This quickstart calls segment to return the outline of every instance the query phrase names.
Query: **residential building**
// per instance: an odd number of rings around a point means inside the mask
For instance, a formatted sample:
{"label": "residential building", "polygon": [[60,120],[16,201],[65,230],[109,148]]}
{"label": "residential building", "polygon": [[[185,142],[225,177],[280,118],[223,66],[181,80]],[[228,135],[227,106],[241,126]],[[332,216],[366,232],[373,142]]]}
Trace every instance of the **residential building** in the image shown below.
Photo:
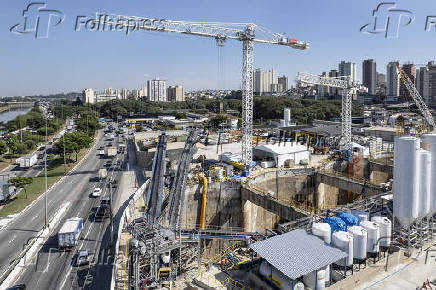
{"label": "residential building", "polygon": [[339,75],[340,76],[349,76],[353,82],[356,82],[357,80],[357,66],[355,63],[342,61],[341,62],[338,67]]}
{"label": "residential building", "polygon": [[268,71],[263,71],[260,69],[256,69],[254,73],[253,80],[254,78],[254,93],[261,95],[270,94],[270,93],[279,92],[283,91],[283,84],[282,86],[278,86],[279,82],[278,81],[278,75],[276,71],[272,69]]}
{"label": "residential building", "polygon": [[386,75],[382,73],[377,73],[376,76],[376,85],[377,87],[381,86],[385,86],[386,84]]}
{"label": "residential building", "polygon": [[[402,66],[402,70],[406,73],[413,84],[416,85],[415,83],[416,81],[416,69],[414,65],[415,64],[406,64]],[[400,100],[404,102],[405,101],[410,101],[412,100],[410,95],[408,91],[403,82],[400,82]]]}
{"label": "residential building", "polygon": [[372,59],[368,59],[363,61],[362,68],[362,83],[367,89],[368,87],[368,93],[371,95],[375,95],[376,89],[376,76],[377,78],[376,71],[376,62]]}
{"label": "residential building", "polygon": [[156,79],[152,80],[147,81],[147,90],[148,100],[154,102],[167,102],[167,95],[166,80],[163,80]]}
{"label": "residential building", "polygon": [[282,91],[287,91],[288,89],[288,79],[287,77],[283,75],[284,76],[278,77],[278,84],[281,84],[282,86]]}
{"label": "residential building", "polygon": [[396,62],[389,62],[387,66],[386,83],[386,101],[391,102],[397,102],[400,95],[400,77],[399,72],[396,65]]}
{"label": "residential building", "polygon": [[[330,87],[329,90],[330,95],[337,96],[339,95],[339,91],[338,88]],[[329,73],[329,77],[332,78],[338,78],[339,76],[339,71],[337,70],[331,70]]]}
{"label": "residential building", "polygon": [[167,97],[169,102],[181,102],[185,101],[185,91],[183,86],[169,86],[167,92]]}
{"label": "residential building", "polygon": [[96,93],[93,89],[89,88],[87,89],[85,89],[82,93],[82,101],[85,103],[92,104],[96,103]]}

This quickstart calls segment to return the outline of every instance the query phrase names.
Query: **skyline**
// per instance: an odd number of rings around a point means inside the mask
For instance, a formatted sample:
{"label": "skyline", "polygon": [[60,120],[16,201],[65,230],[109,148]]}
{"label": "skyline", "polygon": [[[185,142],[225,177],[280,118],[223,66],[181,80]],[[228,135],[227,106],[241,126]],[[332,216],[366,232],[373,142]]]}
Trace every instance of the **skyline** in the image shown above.
{"label": "skyline", "polygon": [[[65,16],[64,23],[51,28],[48,39],[36,39],[30,35],[19,35],[9,32],[11,26],[22,21],[22,11],[29,2],[20,3],[9,0],[2,3],[5,16],[0,21],[0,36],[6,45],[0,46],[1,78],[5,81],[0,90],[0,96],[31,95],[48,94],[73,91],[79,92],[88,87],[97,89],[110,87],[117,88],[141,89],[149,78],[159,78],[183,85],[187,90],[210,89],[239,89],[241,80],[241,42],[229,40],[222,49],[224,80],[219,81],[218,68],[218,50],[214,40],[183,35],[142,31],[134,32],[127,36],[123,32],[96,31],[74,31],[76,16],[83,15],[89,16],[96,12],[113,13],[177,20],[196,21],[252,22],[279,33],[287,32],[287,36],[311,43],[308,51],[300,51],[286,47],[269,46],[256,44],[254,68],[273,69],[289,77],[289,84],[293,85],[294,77],[299,70],[317,74],[337,68],[341,60],[357,63],[357,78],[362,81],[362,61],[373,58],[377,63],[377,71],[385,74],[387,63],[397,59],[402,63],[410,62],[424,64],[433,59],[431,48],[435,31],[424,31],[426,16],[436,13],[436,5],[428,0],[417,3],[396,0],[397,7],[413,11],[415,19],[412,24],[401,28],[399,38],[387,39],[380,35],[363,34],[359,30],[362,25],[371,21],[371,14],[380,1],[369,1],[352,3],[342,0],[326,3],[315,1],[306,1],[302,3],[295,1],[249,1],[210,3],[198,0],[184,3],[173,3],[169,1],[157,1],[137,2],[128,6],[120,1],[77,1],[73,3],[47,2],[47,7],[61,11]],[[417,44],[413,47],[414,54],[410,53],[411,45]],[[45,74],[39,73],[42,68]]]}

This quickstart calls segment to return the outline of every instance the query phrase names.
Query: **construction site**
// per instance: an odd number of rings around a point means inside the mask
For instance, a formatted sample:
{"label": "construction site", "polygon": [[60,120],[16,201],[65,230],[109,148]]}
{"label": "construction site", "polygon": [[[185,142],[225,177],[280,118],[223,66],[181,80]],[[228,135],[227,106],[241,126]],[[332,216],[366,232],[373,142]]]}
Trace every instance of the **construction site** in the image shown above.
{"label": "construction site", "polygon": [[[436,188],[433,181],[436,173],[436,159],[431,157],[436,151],[436,135],[431,133],[435,125],[432,115],[406,74],[398,66],[402,80],[427,124],[425,129],[406,137],[400,123],[391,142],[380,137],[352,134],[351,109],[352,97],[361,86],[346,78],[331,78],[302,73],[297,74],[297,86],[324,85],[342,89],[342,119],[341,123],[295,128],[291,126],[290,109],[285,109],[282,126],[273,130],[265,128],[253,129],[253,43],[262,43],[288,46],[297,49],[308,49],[309,43],[290,39],[250,23],[236,27],[228,25],[173,22],[165,20],[163,31],[215,38],[218,45],[223,45],[227,39],[241,41],[243,45],[242,94],[242,130],[210,129],[200,127],[171,131],[152,131],[135,135],[136,157],[149,179],[136,193],[129,205],[119,239],[116,273],[116,289],[145,289],[326,289],[364,289],[379,274],[388,273],[407,263],[419,251],[429,254],[436,237]],[[339,128],[338,134],[325,134],[331,127]],[[157,29],[152,22],[145,30]]]}

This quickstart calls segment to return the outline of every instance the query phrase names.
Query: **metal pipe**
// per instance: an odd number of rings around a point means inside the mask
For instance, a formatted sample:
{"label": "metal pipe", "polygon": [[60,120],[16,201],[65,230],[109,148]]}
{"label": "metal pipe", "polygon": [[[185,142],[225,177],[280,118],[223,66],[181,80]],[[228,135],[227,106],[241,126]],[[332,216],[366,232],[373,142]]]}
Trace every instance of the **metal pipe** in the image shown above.
{"label": "metal pipe", "polygon": [[203,174],[202,180],[203,184],[202,195],[202,200],[200,216],[200,228],[202,231],[205,227],[206,212],[207,198],[207,185],[208,187],[207,176],[206,178]]}

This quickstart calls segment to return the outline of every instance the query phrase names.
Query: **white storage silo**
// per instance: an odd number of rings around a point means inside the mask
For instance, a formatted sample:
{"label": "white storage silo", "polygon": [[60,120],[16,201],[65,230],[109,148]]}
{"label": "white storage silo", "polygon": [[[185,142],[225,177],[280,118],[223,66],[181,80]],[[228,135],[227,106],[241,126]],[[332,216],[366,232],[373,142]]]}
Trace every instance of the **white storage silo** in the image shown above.
{"label": "white storage silo", "polygon": [[433,134],[426,134],[422,135],[423,148],[429,151],[431,156],[430,175],[430,180],[433,181],[430,185],[430,203],[429,214],[434,214],[436,211],[436,182],[434,182],[436,179],[436,133],[431,133]]}
{"label": "white storage silo", "polygon": [[282,120],[281,118],[279,127],[281,128],[286,127],[286,125],[285,120]]}
{"label": "white storage silo", "polygon": [[418,217],[419,205],[419,164],[417,156],[417,152],[420,148],[420,139],[413,137],[395,137],[394,164],[393,204],[393,213],[398,219],[403,226],[409,225],[414,219]]}
{"label": "white storage silo", "polygon": [[379,248],[378,241],[380,237],[380,228],[378,224],[374,222],[370,221],[362,221],[359,225],[367,231],[367,252],[370,253],[377,253],[379,252]]}
{"label": "white storage silo", "polygon": [[332,243],[331,242],[331,228],[329,224],[327,223],[313,223],[312,226],[312,234],[319,237],[325,242],[328,244]]}
{"label": "white storage silo", "polygon": [[284,111],[284,119],[285,125],[286,127],[290,125],[291,119],[291,109],[289,108],[285,108]]}
{"label": "white storage silo", "polygon": [[431,188],[431,156],[429,151],[421,149],[422,150],[418,150],[418,156],[420,168],[419,173],[420,180],[419,181],[419,187],[420,199],[418,213],[419,217],[423,217],[429,214],[430,210],[431,196],[430,192]]}
{"label": "white storage silo", "polygon": [[335,247],[340,249],[349,255],[347,256],[349,257],[340,260],[335,263],[336,264],[340,266],[344,266],[344,259],[346,259],[346,265],[350,267],[353,263],[353,237],[350,233],[342,231],[337,231],[333,233],[332,238],[332,243]]}
{"label": "white storage silo", "polygon": [[373,216],[371,220],[379,225],[380,231],[380,246],[385,247],[390,247],[392,226],[390,219],[386,217],[377,216]]}
{"label": "white storage silo", "polygon": [[[306,288],[321,290],[325,289],[325,285],[327,280],[327,274],[325,270],[317,270],[319,271],[314,271],[308,274],[303,276],[303,283],[305,284]],[[314,274],[316,273],[317,275]]]}
{"label": "white storage silo", "polygon": [[347,231],[353,236],[353,258],[361,260],[366,259],[367,247],[367,242],[368,236],[367,231],[364,227],[360,226],[350,226],[352,227],[348,227]]}

